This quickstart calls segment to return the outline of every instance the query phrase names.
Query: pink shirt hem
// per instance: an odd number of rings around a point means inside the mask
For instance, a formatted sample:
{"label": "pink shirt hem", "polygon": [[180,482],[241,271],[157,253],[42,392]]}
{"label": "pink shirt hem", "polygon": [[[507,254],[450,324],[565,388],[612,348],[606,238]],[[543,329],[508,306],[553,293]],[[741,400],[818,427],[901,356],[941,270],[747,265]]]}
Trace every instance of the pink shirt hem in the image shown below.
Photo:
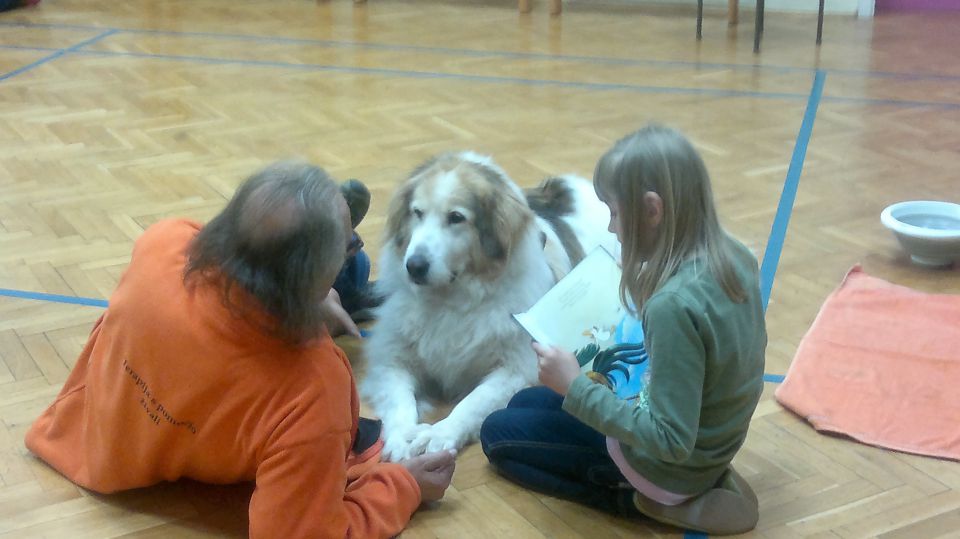
{"label": "pink shirt hem", "polygon": [[685,502],[694,496],[682,495],[665,490],[654,484],[641,475],[630,466],[622,452],[619,442],[615,439],[610,437],[606,437],[606,443],[608,451],[612,459],[628,481],[636,490],[646,497],[664,505],[673,506]]}

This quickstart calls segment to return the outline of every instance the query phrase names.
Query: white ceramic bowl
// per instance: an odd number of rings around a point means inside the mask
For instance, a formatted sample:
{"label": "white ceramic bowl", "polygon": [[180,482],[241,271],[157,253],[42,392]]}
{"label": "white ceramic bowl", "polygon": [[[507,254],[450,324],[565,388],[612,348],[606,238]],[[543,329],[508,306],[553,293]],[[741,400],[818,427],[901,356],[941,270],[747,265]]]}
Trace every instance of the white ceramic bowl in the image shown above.
{"label": "white ceramic bowl", "polygon": [[931,267],[942,267],[947,266],[960,259],[960,204],[936,201],[908,201],[894,204],[884,209],[881,215],[881,223],[889,228],[914,262],[920,265]]}

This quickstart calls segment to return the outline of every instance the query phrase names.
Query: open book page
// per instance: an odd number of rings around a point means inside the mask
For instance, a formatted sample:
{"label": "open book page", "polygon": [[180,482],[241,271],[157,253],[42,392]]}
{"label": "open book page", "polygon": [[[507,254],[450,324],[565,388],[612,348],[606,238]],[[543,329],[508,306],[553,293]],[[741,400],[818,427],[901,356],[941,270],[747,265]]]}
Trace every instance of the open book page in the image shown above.
{"label": "open book page", "polygon": [[621,398],[632,401],[640,397],[647,376],[648,358],[645,350],[642,323],[625,309],[619,297],[620,267],[612,255],[601,247],[594,250],[526,312],[513,315],[516,319],[536,341],[568,350],[576,355],[583,371],[594,380],[608,386]]}
{"label": "open book page", "polygon": [[600,246],[592,251],[551,289],[528,311],[513,315],[516,319],[537,342],[571,351],[577,356],[581,366],[586,366],[599,351],[613,344],[614,332],[626,313],[619,296],[619,287],[621,271],[617,262],[609,252]]}

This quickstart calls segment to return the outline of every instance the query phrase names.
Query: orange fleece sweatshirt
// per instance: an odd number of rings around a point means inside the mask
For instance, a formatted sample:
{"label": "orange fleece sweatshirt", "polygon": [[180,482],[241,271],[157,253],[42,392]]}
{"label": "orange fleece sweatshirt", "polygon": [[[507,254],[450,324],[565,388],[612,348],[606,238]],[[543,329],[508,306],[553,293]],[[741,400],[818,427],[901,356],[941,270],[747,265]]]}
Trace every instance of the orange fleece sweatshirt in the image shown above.
{"label": "orange fleece sweatshirt", "polygon": [[150,227],[135,244],[131,261],[57,399],[35,422],[26,435],[26,447],[74,482],[102,494],[185,478],[220,484],[256,480],[249,510],[251,537],[373,538],[394,536],[402,530],[421,501],[416,480],[402,465],[379,463],[379,454],[358,456],[350,452],[358,426],[359,401],[351,369],[345,355],[328,336],[307,347],[292,348],[231,314],[221,300],[218,287],[200,282],[187,288],[182,281],[187,247],[201,226],[186,220],[167,220]]}

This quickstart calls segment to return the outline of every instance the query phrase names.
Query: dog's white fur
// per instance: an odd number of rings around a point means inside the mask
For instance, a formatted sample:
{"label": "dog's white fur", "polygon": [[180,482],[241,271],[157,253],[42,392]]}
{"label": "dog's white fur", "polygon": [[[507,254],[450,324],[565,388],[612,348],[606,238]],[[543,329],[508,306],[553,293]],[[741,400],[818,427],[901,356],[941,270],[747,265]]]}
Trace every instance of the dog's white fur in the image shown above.
{"label": "dog's white fur", "polygon": [[[378,286],[387,296],[365,348],[369,364],[360,391],[383,421],[384,457],[395,462],[425,452],[459,448],[476,439],[485,416],[503,407],[518,390],[537,382],[537,362],[527,334],[510,315],[527,310],[571,267],[571,261],[551,223],[531,211],[522,191],[487,157],[467,152],[438,156],[414,172],[392,201],[384,247],[381,252]],[[563,218],[586,252],[601,244],[613,251],[618,247],[614,236],[607,231],[610,210],[596,198],[591,182],[568,175],[561,180],[573,190],[573,212]],[[432,425],[419,422],[427,394],[452,402],[459,401],[447,417]],[[414,283],[405,265],[415,256],[430,264],[421,284]],[[507,249],[498,252],[498,241]]]}

